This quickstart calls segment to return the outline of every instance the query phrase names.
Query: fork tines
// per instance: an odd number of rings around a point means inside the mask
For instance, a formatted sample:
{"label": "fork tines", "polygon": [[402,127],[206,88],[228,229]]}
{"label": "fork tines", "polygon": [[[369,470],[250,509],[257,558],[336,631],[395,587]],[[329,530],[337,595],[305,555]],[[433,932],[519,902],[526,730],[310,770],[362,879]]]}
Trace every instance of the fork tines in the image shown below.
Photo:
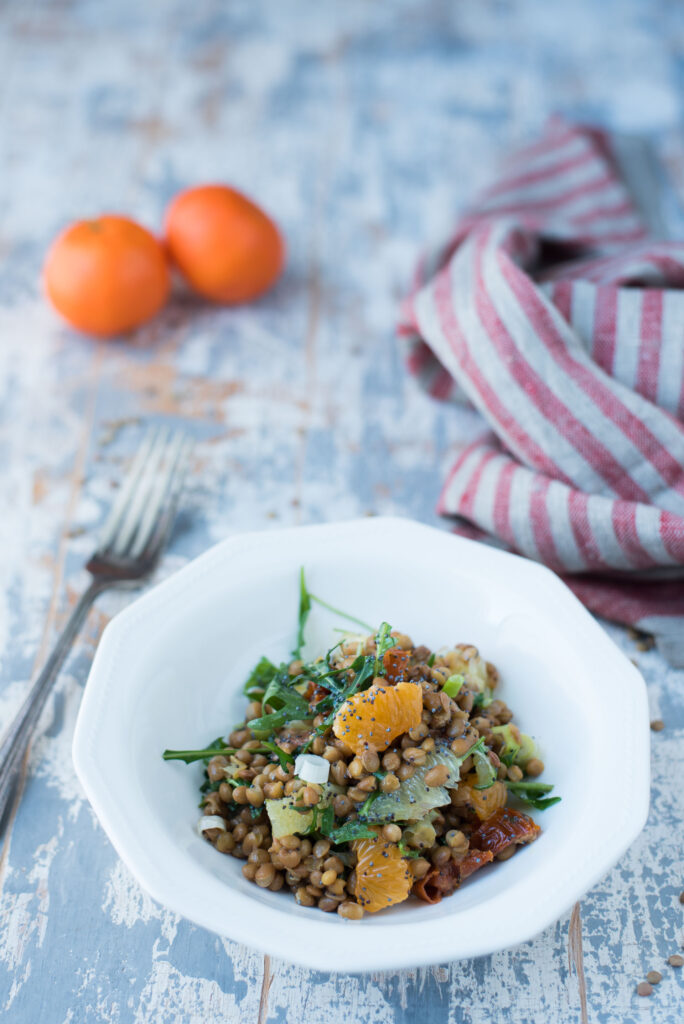
{"label": "fork tines", "polygon": [[184,431],[160,425],[147,432],[133,460],[101,533],[97,552],[102,558],[139,559],[150,545],[158,546],[171,522],[179,499],[192,445],[191,440]]}

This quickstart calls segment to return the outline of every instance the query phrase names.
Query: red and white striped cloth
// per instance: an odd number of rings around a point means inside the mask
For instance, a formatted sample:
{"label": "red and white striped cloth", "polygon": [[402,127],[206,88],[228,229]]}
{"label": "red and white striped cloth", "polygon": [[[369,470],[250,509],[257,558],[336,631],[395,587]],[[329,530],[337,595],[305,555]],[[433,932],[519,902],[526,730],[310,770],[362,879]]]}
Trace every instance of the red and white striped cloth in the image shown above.
{"label": "red and white striped cloth", "polygon": [[602,133],[554,119],[539,142],[516,153],[506,164],[504,174],[463,217],[448,245],[420,262],[413,291],[404,304],[400,332],[408,346],[408,366],[435,398],[469,401],[487,420],[492,432],[463,451],[449,472],[439,502],[439,512],[457,518],[474,536],[486,535],[557,570],[591,611],[653,633],[671,662],[684,665],[684,290],[684,243],[650,241]]}

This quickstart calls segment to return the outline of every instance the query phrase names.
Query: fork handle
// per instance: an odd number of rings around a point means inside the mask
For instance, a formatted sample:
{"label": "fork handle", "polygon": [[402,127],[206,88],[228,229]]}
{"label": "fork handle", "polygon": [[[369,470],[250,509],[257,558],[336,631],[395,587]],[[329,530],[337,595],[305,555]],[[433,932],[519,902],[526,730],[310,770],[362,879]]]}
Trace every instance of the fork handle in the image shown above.
{"label": "fork handle", "polygon": [[78,633],[94,601],[107,587],[112,585],[112,581],[94,579],[76,604],[45,665],[0,744],[0,839],[6,830],[10,811],[22,771],[23,762],[34,730],[52,687]]}

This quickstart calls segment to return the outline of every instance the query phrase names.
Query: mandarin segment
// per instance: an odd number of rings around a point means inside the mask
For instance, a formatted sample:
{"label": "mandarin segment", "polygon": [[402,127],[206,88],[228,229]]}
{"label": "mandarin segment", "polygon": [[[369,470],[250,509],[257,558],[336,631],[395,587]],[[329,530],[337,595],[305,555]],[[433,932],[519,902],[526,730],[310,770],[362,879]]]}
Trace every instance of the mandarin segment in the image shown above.
{"label": "mandarin segment", "polygon": [[357,857],[354,896],[367,913],[374,913],[408,899],[413,881],[412,875],[396,844],[384,841],[377,835],[373,840],[369,838],[357,840],[353,845]]}
{"label": "mandarin segment", "polygon": [[422,714],[422,688],[416,683],[401,682],[391,686],[374,685],[369,690],[358,693],[345,700],[335,716],[333,730],[336,737],[341,740],[356,754],[361,754],[366,750],[384,751],[394,739],[420,723]]}
{"label": "mandarin segment", "polygon": [[492,816],[506,804],[508,794],[505,784],[498,780],[486,789],[477,789],[478,780],[477,775],[474,771],[466,776],[452,796],[452,804],[464,813],[474,814],[481,821],[485,821]]}

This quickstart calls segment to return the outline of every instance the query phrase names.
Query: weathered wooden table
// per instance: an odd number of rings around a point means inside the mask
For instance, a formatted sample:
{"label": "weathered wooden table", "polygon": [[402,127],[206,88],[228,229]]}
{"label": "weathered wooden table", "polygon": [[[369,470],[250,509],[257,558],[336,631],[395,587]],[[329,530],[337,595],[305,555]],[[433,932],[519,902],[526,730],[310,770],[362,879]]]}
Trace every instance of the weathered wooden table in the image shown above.
{"label": "weathered wooden table", "polygon": [[[373,2],[121,2],[5,0],[0,9],[0,384],[2,399],[0,554],[0,725],[9,721],[84,579],[78,575],[98,521],[137,437],[138,420],[190,421],[198,443],[191,488],[162,572],[166,574],[231,532],[386,511],[430,521],[443,469],[480,423],[474,413],[442,407],[422,394],[404,372],[392,327],[418,246],[444,228],[508,141],[536,130],[552,108],[652,136],[667,162],[672,191],[654,209],[671,232],[684,227],[674,196],[684,181],[681,141],[684,21],[681,6],[664,2],[574,3],[566,15],[547,0],[513,3]],[[682,866],[684,678],[615,627],[610,630],[647,676],[652,712],[666,724],[653,738],[653,803],[648,828],[618,866],[567,916],[532,942],[492,957],[417,971],[361,977],[314,973],[274,961],[197,928],[156,905],[136,885],[104,836],[73,774],[70,749],[75,716],[99,632],[124,599],[103,599],[62,676],[31,752],[24,792],[0,859],[0,1017],[17,1023],[341,1021],[362,1024],[415,1021],[673,1022],[682,1018],[682,974],[664,963],[682,942],[684,870]],[[124,210],[156,227],[168,197],[185,184],[215,179],[242,186],[276,215],[289,239],[288,271],[270,297],[249,309],[213,310],[181,296],[159,320],[129,340],[103,345],[78,337],[59,324],[39,297],[39,269],[47,243],[66,220],[107,210]],[[649,1000],[635,995],[635,984],[653,967],[665,976]],[[587,800],[610,800],[610,779],[598,779]],[[569,735],[568,757],[583,756]]]}

